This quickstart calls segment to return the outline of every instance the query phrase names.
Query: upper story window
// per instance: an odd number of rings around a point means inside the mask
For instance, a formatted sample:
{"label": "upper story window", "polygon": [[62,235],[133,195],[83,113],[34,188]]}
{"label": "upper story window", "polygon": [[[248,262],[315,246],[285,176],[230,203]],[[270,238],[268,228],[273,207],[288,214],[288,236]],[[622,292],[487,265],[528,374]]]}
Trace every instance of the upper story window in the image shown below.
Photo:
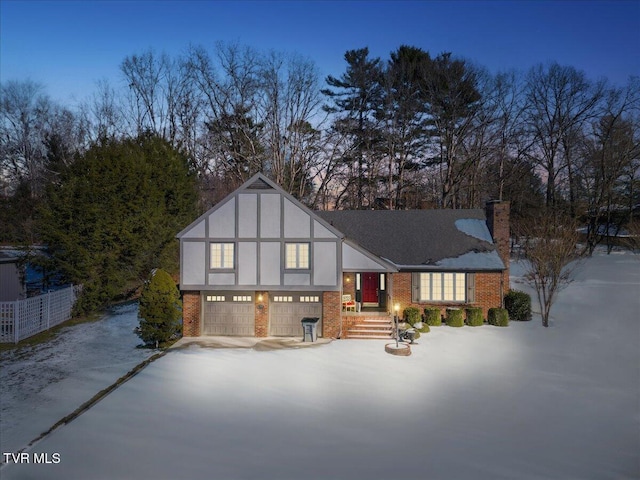
{"label": "upper story window", "polygon": [[417,289],[418,293],[418,302],[432,301],[465,302],[467,290],[466,274],[462,273],[441,273],[419,273],[418,278],[419,285]]}
{"label": "upper story window", "polygon": [[234,243],[210,243],[210,268],[215,269],[234,269]]}
{"label": "upper story window", "polygon": [[309,243],[287,243],[285,246],[285,269],[309,269],[309,251],[310,253]]}

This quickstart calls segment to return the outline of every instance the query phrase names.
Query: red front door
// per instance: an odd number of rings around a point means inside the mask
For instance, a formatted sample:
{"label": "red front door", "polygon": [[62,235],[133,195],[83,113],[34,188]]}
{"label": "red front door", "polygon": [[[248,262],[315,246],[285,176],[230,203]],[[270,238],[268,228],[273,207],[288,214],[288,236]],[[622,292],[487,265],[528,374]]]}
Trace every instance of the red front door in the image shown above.
{"label": "red front door", "polygon": [[362,273],[362,302],[366,304],[367,303],[373,303],[378,304],[379,300],[378,296],[379,286],[379,273]]}

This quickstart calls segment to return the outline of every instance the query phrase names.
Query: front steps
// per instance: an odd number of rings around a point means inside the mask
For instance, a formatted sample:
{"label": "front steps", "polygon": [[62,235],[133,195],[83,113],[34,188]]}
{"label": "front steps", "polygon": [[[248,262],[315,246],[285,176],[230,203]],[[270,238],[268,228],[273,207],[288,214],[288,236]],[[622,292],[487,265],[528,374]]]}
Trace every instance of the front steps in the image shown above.
{"label": "front steps", "polygon": [[391,316],[387,315],[383,316],[365,316],[358,318],[357,323],[347,329],[344,339],[388,339],[392,338],[393,332],[393,321]]}

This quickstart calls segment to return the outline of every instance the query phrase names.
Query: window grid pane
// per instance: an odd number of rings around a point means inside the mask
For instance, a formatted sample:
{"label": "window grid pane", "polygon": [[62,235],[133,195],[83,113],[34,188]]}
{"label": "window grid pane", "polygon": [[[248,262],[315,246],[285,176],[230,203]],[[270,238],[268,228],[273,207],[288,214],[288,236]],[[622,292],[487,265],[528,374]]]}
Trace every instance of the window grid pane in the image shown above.
{"label": "window grid pane", "polygon": [[309,269],[309,243],[289,243],[285,245],[285,269]]}
{"label": "window grid pane", "polygon": [[309,268],[309,245],[305,243],[296,245],[298,246],[298,268],[307,269]]}
{"label": "window grid pane", "polygon": [[287,244],[286,247],[286,268],[291,269],[296,268],[296,245],[294,244]]}
{"label": "window grid pane", "polygon": [[466,278],[465,274],[455,274],[455,301],[465,301],[466,297],[466,284],[465,280]]}
{"label": "window grid pane", "polygon": [[430,289],[431,291],[431,274],[427,273],[420,273],[420,300],[432,300],[431,294]]}
{"label": "window grid pane", "polygon": [[223,268],[228,268],[230,269],[234,267],[233,263],[234,253],[234,244],[230,243],[226,243],[228,244],[224,244],[223,257]]}
{"label": "window grid pane", "polygon": [[443,276],[443,300],[448,301],[452,301],[454,298],[454,274],[450,273],[444,273]]}
{"label": "window grid pane", "polygon": [[442,274],[432,274],[432,295],[431,299],[435,301],[442,301]]}
{"label": "window grid pane", "polygon": [[234,243],[212,243],[210,246],[210,268],[215,269],[234,269]]}

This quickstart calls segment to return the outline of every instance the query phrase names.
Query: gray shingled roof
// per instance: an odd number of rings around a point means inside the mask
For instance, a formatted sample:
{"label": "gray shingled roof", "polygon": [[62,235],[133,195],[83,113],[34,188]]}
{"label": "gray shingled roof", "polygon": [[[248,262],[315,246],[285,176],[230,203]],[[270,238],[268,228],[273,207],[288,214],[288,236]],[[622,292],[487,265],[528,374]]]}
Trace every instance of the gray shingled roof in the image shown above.
{"label": "gray shingled roof", "polygon": [[407,268],[423,266],[461,268],[488,270],[495,269],[503,269],[504,265],[498,256],[485,223],[485,213],[482,209],[464,210],[440,209],[442,210],[402,210],[394,211],[382,210],[316,211],[318,215],[332,225],[346,236],[374,254],[390,261],[398,266]]}

